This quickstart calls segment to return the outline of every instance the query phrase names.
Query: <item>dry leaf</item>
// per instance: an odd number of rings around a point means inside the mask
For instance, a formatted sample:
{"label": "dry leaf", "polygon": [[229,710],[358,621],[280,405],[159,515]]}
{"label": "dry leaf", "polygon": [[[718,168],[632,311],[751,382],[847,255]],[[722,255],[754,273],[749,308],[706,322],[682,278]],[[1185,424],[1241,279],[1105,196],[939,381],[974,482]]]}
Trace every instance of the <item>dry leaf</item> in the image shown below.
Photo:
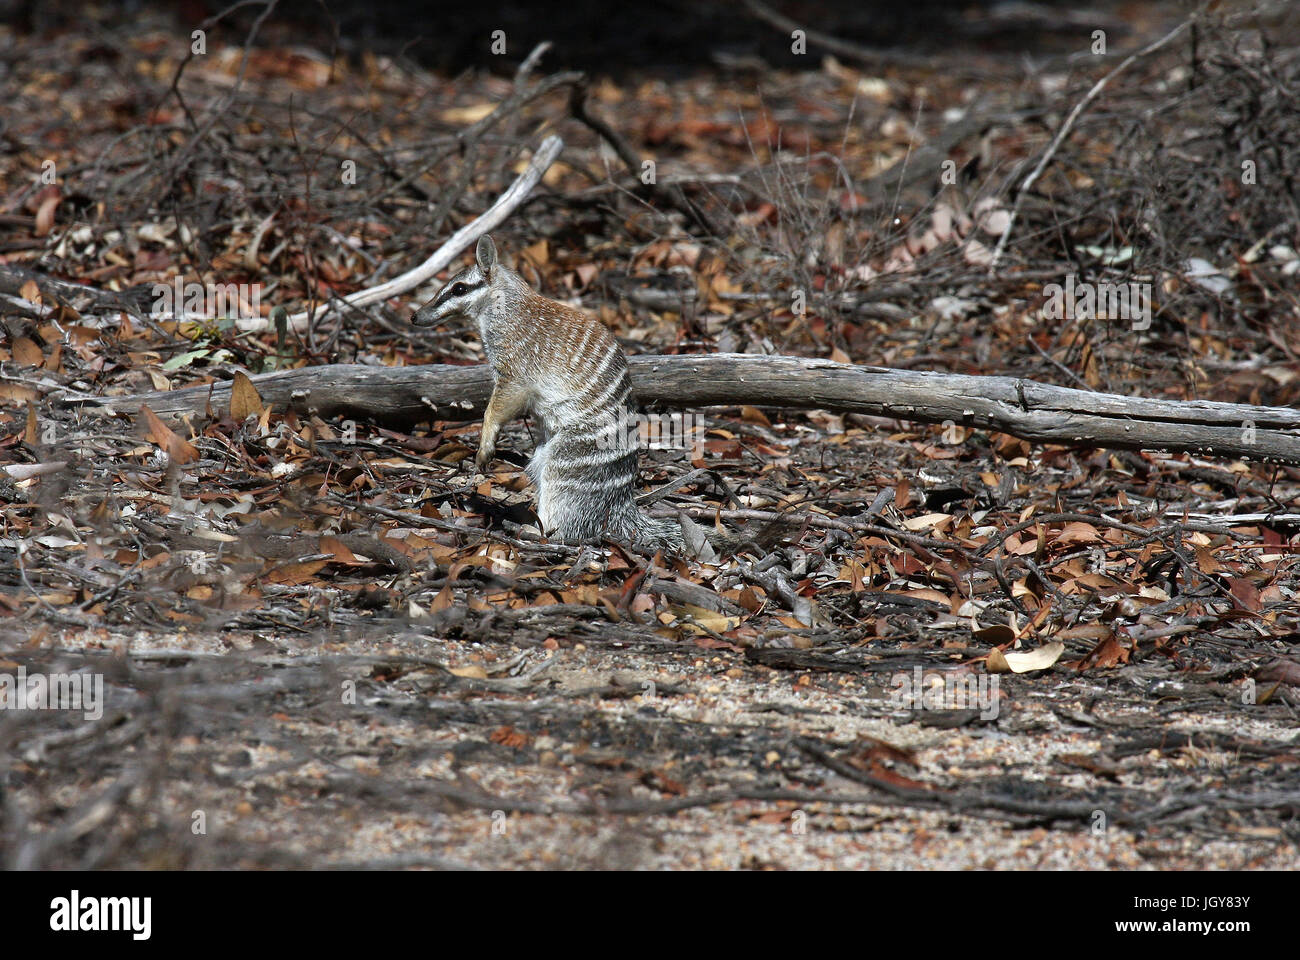
{"label": "dry leaf", "polygon": [[1008,626],[1004,624],[995,624],[972,632],[972,636],[981,642],[996,645],[1002,645],[1014,642],[1016,636],[1014,631]]}
{"label": "dry leaf", "polygon": [[1095,542],[1101,539],[1099,532],[1094,526],[1081,522],[1070,522],[1065,525],[1056,538],[1056,542],[1062,544]]}
{"label": "dry leaf", "polygon": [[46,237],[53,228],[55,211],[62,198],[60,192],[56,191],[49,195],[42,201],[35,218],[34,237]]}
{"label": "dry leaf", "polygon": [[495,743],[515,749],[521,748],[528,745],[531,741],[530,735],[524,732],[516,730],[514,727],[506,725],[498,728],[489,735],[489,739]]}
{"label": "dry leaf", "polygon": [[441,119],[448,124],[466,125],[476,123],[495,111],[497,104],[490,102],[486,102],[469,106],[446,109],[442,112]]}
{"label": "dry leaf", "polygon": [[448,582],[435,597],[429,608],[430,613],[444,610],[454,605],[455,601],[454,595],[450,588],[450,584]]}
{"label": "dry leaf", "polygon": [[1120,644],[1112,635],[1102,640],[1088,655],[1084,657],[1082,663],[1085,667],[1112,668],[1122,663],[1128,663],[1131,651]]}
{"label": "dry leaf", "polygon": [[1233,578],[1230,582],[1230,592],[1241,608],[1254,612],[1259,610],[1261,606],[1258,592],[1254,585],[1244,578]]}
{"label": "dry leaf", "polygon": [[947,527],[953,518],[951,515],[942,513],[933,513],[911,518],[902,521],[905,528],[911,531],[920,531],[932,527],[941,530]]}
{"label": "dry leaf", "polygon": [[266,579],[270,582],[282,585],[299,585],[313,578],[328,562],[324,560],[315,560],[298,563],[289,563],[277,567],[266,574]]}
{"label": "dry leaf", "polygon": [[333,554],[335,562],[346,564],[356,564],[360,562],[350,549],[335,537],[327,536],[322,536],[319,545],[319,552]]}
{"label": "dry leaf", "polygon": [[476,665],[468,665],[470,666],[450,668],[449,672],[455,676],[464,678],[481,679],[485,680],[489,677],[483,667]]}
{"label": "dry leaf", "polygon": [[144,415],[148,429],[147,438],[167,452],[172,462],[179,464],[189,463],[198,459],[198,452],[196,448],[169,429],[147,405],[142,404],[139,411]]}
{"label": "dry leaf", "polygon": [[26,337],[16,337],[12,343],[13,360],[21,366],[40,366],[44,360],[44,354],[40,347],[32,340]]}
{"label": "dry leaf", "polygon": [[15,405],[33,402],[39,398],[39,393],[35,389],[17,384],[11,383],[0,383],[0,401],[6,401]]}
{"label": "dry leaf", "polygon": [[1064,652],[1066,646],[1060,642],[1052,642],[1031,651],[1023,652],[1003,652],[996,649],[989,654],[986,665],[990,673],[1023,673],[1046,669],[1054,664]]}
{"label": "dry leaf", "polygon": [[527,247],[522,250],[522,255],[528,259],[535,267],[539,268],[546,265],[549,261],[549,249],[548,242],[545,238]]}
{"label": "dry leaf", "polygon": [[[670,604],[668,610],[671,615],[678,618],[674,625],[685,631],[700,635],[706,632],[705,628],[717,633],[724,633],[738,625],[740,621],[740,617],[732,617],[691,604]],[[685,622],[688,616],[692,622]]]}
{"label": "dry leaf", "polygon": [[249,377],[240,371],[236,371],[232,385],[230,406],[231,418],[237,422],[241,422],[250,416],[260,416],[264,406],[260,396]]}

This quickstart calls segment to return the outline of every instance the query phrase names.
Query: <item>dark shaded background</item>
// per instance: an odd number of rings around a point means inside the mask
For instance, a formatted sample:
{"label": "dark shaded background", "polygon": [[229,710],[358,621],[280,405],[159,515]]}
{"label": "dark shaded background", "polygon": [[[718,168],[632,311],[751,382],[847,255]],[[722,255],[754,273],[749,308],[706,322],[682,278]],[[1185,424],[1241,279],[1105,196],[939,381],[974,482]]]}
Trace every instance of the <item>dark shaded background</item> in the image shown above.
{"label": "dark shaded background", "polygon": [[[553,41],[550,64],[615,75],[629,69],[677,71],[710,66],[817,68],[823,52],[810,42],[808,57],[792,56],[789,35],[758,19],[738,0],[549,0],[545,2],[384,2],[377,0],[283,0],[263,28],[262,38],[356,55],[364,50],[391,55],[404,54],[422,64],[453,73],[476,65],[509,72],[539,41]],[[1125,31],[1121,15],[1142,8],[1159,8],[1171,15],[1190,6],[1181,0],[1159,3],[1079,2],[1043,0],[1033,3],[981,0],[770,0],[768,6],[812,29],[882,51],[930,54],[958,49],[1000,50],[1033,57],[1077,49],[1093,23],[1108,30],[1112,43]],[[175,15],[179,26],[193,27],[230,4],[197,0],[150,4],[134,0],[113,0],[90,7],[76,0],[0,0],[0,18],[16,22],[22,32],[37,34],[89,20],[109,25],[151,14]],[[225,19],[234,36],[242,36],[263,8],[250,5]],[[486,52],[492,30],[507,31],[508,55],[496,58]]]}

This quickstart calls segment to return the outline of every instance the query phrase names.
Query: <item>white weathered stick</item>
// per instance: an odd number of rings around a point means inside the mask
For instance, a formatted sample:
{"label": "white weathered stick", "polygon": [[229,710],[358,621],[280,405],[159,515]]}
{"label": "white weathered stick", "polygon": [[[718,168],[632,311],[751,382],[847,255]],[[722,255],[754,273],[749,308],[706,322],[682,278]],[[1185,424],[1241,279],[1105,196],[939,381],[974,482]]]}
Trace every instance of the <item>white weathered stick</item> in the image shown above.
{"label": "white weathered stick", "polygon": [[67,468],[69,461],[54,461],[32,464],[17,464],[7,465],[2,468],[4,474],[16,481],[21,481],[60,471]]}
{"label": "white weathered stick", "polygon": [[[447,267],[461,252],[476,243],[479,237],[501,224],[525,199],[559,155],[564,145],[560,136],[549,136],[542,143],[523,172],[486,212],[454,233],[441,247],[420,265],[380,285],[350,294],[343,298],[348,303],[358,307],[380,302],[418,287]],[[270,318],[253,317],[238,320],[239,330],[261,332],[271,328]],[[304,311],[289,317],[288,324],[291,329],[304,330],[313,318],[312,312]],[[324,303],[314,310],[316,316],[331,308],[332,304]]]}

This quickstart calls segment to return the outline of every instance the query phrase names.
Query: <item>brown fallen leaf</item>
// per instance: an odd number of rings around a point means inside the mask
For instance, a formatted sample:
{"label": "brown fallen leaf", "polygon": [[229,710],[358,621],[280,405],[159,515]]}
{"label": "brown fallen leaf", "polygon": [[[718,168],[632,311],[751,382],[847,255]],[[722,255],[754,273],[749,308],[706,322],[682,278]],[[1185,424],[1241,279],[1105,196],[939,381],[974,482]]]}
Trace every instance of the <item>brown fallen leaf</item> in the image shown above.
{"label": "brown fallen leaf", "polygon": [[1131,651],[1120,644],[1112,635],[1100,641],[1092,651],[1084,657],[1080,664],[1080,669],[1099,668],[1104,669],[1117,667],[1120,663],[1129,663]]}
{"label": "brown fallen leaf", "polygon": [[848,762],[859,769],[868,769],[869,765],[882,761],[889,761],[905,763],[912,766],[917,766],[914,752],[897,746],[884,740],[865,734],[858,734],[858,742],[864,748],[847,757]]}
{"label": "brown fallen leaf", "polygon": [[53,228],[55,211],[62,199],[60,192],[56,190],[44,197],[36,214],[34,236],[39,238],[47,236]]}
{"label": "brown fallen leaf", "polygon": [[718,640],[708,635],[701,635],[693,638],[693,642],[695,646],[701,649],[723,649],[738,653],[744,653],[744,648],[738,645],[725,641]]}
{"label": "brown fallen leaf", "polygon": [[21,336],[14,339],[12,343],[13,360],[20,365],[36,367],[41,365],[44,361],[44,353],[36,343],[28,337]]}
{"label": "brown fallen leaf", "polygon": [[156,414],[146,405],[142,404],[140,410],[144,417],[148,428],[147,438],[165,451],[173,463],[184,464],[197,460],[199,456],[197,449],[191,444],[170,430]]}
{"label": "brown fallen leaf", "polygon": [[1088,623],[1078,624],[1062,629],[1054,634],[1054,638],[1059,640],[1080,639],[1103,640],[1112,635],[1111,628],[1103,623],[1094,621]]}
{"label": "brown fallen leaf", "polygon": [[355,565],[360,563],[354,553],[344,544],[335,537],[327,536],[322,536],[319,545],[319,553],[333,553],[335,562],[344,564]]}
{"label": "brown fallen leaf", "polygon": [[447,123],[457,125],[466,125],[478,122],[494,112],[498,105],[491,102],[483,102],[474,105],[450,108],[441,112],[441,119]]}
{"label": "brown fallen leaf", "polygon": [[1250,581],[1244,578],[1233,578],[1230,582],[1230,592],[1241,608],[1254,612],[1260,609],[1259,592]]}
{"label": "brown fallen leaf", "polygon": [[1207,547],[1198,545],[1194,548],[1197,561],[1197,566],[1200,572],[1208,575],[1217,573],[1223,569],[1223,565],[1218,562]]}
{"label": "brown fallen leaf", "polygon": [[262,400],[250,378],[241,371],[236,371],[232,385],[231,394],[230,410],[232,419],[238,423],[243,421],[250,416],[260,416],[264,407]]}
{"label": "brown fallen leaf", "polygon": [[474,665],[467,665],[469,666],[449,668],[449,672],[453,675],[458,677],[474,679],[482,679],[486,680],[488,677],[486,671],[482,666]]}
{"label": "brown fallen leaf", "polygon": [[[446,583],[435,597],[429,607],[429,612],[438,612],[449,608],[454,605],[455,601],[454,595],[450,588],[450,583]],[[449,575],[448,580],[455,579]]]}
{"label": "brown fallen leaf", "polygon": [[877,761],[873,761],[865,772],[870,776],[876,779],[900,788],[923,791],[931,791],[935,790],[934,785],[905,776]]}
{"label": "brown fallen leaf", "polygon": [[324,560],[315,560],[298,563],[289,563],[278,566],[267,573],[266,578],[269,582],[284,585],[299,585],[311,580],[328,562]]}
{"label": "brown fallen leaf", "polygon": [[1052,642],[1028,652],[1003,652],[995,648],[989,655],[985,665],[990,673],[1022,673],[1046,669],[1056,663],[1065,650],[1065,645],[1060,642]]}
{"label": "brown fallen leaf", "polygon": [[519,749],[528,745],[532,738],[526,733],[516,730],[513,726],[506,725],[498,728],[489,735],[489,739],[493,742],[514,749]]}
{"label": "brown fallen leaf", "polygon": [[526,258],[537,268],[541,268],[549,263],[549,245],[547,240],[544,238],[525,248],[521,251],[522,255]]}
{"label": "brown fallen leaf", "polygon": [[5,402],[16,405],[33,402],[39,398],[39,394],[35,389],[17,384],[9,383],[0,383],[0,402]]}
{"label": "brown fallen leaf", "polygon": [[1014,642],[1017,633],[1006,624],[995,624],[988,627],[982,628],[973,632],[972,637],[980,641],[991,645],[1000,646]]}
{"label": "brown fallen leaf", "polygon": [[1057,536],[1054,542],[1063,545],[1075,543],[1087,543],[1099,541],[1101,536],[1095,526],[1081,522],[1070,522],[1065,525]]}

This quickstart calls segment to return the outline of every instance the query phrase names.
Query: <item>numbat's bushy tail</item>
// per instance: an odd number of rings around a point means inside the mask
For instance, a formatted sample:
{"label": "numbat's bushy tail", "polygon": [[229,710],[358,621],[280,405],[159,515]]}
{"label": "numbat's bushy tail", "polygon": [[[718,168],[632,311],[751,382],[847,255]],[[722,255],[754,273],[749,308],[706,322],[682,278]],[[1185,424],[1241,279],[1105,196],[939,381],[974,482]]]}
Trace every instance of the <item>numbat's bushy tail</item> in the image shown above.
{"label": "numbat's bushy tail", "polygon": [[475,264],[455,275],[412,319],[424,327],[462,316],[476,324],[494,375],[494,388],[485,415],[475,463],[483,471],[492,460],[500,427],[526,411],[532,412],[543,434],[526,472],[536,491],[537,512],[545,534],[568,540],[608,538],[662,547],[671,552],[688,553],[680,523],[646,517],[634,502],[638,468],[638,446],[627,360],[610,331],[601,321],[535,293],[519,275],[499,262],[493,239],[485,235],[478,241]]}

